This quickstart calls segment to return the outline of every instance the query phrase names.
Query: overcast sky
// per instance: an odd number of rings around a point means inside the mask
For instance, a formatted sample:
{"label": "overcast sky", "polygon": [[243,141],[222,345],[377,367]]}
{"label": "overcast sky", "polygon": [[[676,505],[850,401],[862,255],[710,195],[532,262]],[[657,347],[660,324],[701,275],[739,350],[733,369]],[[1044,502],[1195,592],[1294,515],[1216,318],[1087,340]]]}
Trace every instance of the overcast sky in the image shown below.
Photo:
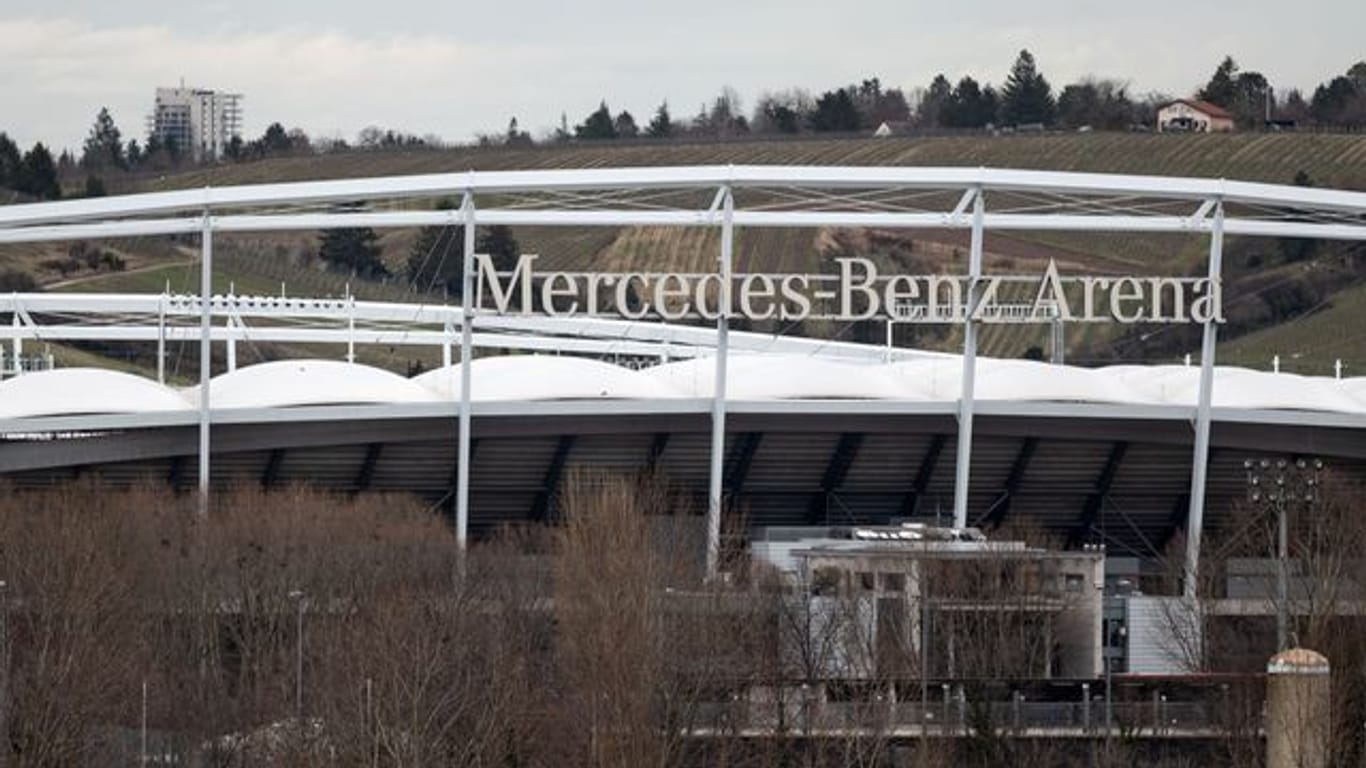
{"label": "overcast sky", "polygon": [[1125,78],[1135,93],[1158,91],[1184,96],[1204,82],[1224,53],[1232,54],[1244,68],[1262,71],[1277,88],[1311,88],[1366,56],[1366,3],[1361,0],[1143,0],[1139,2],[981,0],[965,3],[896,0],[693,0],[655,4],[644,0],[484,0],[394,0],[360,3],[338,0],[234,0],[230,2],[6,0],[0,6],[0,127],[25,146],[37,140],[77,149],[99,107],[108,106],[126,137],[142,137],[155,86],[178,83],[244,93],[245,136],[257,137],[272,120],[303,128],[311,135],[352,139],[361,128],[373,124],[465,142],[481,131],[501,131],[512,115],[535,134],[555,126],[563,110],[574,123],[606,98],[613,110],[629,109],[642,123],[664,98],[678,115],[688,116],[726,85],[739,91],[747,111],[762,91],[796,87],[817,91],[876,75],[886,87],[923,88],[936,72],[1000,83],[1019,49],[1028,47],[1055,88],[1085,75]]}

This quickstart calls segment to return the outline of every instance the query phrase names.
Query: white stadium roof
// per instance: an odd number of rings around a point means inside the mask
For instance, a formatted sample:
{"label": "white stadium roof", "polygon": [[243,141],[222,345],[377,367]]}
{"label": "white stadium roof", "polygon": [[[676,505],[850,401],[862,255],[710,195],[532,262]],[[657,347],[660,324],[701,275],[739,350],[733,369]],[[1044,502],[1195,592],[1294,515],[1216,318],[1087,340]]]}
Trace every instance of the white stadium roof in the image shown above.
{"label": "white stadium roof", "polygon": [[[678,397],[679,393],[649,376],[634,370],[596,360],[568,356],[519,355],[482,358],[474,361],[471,373],[474,383],[470,399],[484,401],[513,401],[605,399],[654,399]],[[459,364],[419,374],[414,380],[442,399],[455,401],[460,399],[461,385]]]}
{"label": "white stadium roof", "polygon": [[[846,362],[809,356],[733,356],[727,367],[726,395],[728,399],[745,400],[805,399],[886,399],[921,400],[928,399],[915,388],[899,386],[890,376],[886,366],[867,363]],[[715,356],[666,364],[647,369],[646,374],[678,390],[682,396],[711,398],[715,390]]]}
{"label": "white stadium roof", "polygon": [[0,418],[9,419],[62,415],[119,414],[191,410],[191,405],[174,390],[142,377],[110,370],[90,368],[66,368],[19,376],[0,382]]}
{"label": "white stadium roof", "polygon": [[[808,400],[954,402],[959,396],[960,365],[954,358],[887,363],[856,363],[794,355],[732,355],[728,369],[727,398],[737,401],[793,401]],[[459,401],[459,365],[431,371],[410,379],[371,366],[326,360],[292,360],[256,364],[216,376],[211,383],[211,401],[214,411],[364,404],[389,405],[453,402]],[[698,358],[637,370],[589,359],[566,356],[522,355],[481,358],[472,365],[472,400],[501,402],[603,399],[645,401],[711,397],[715,358]],[[976,399],[988,401],[1194,407],[1199,368],[1180,366],[1120,366],[1092,369],[1016,360],[980,358]],[[108,370],[71,368],[22,375],[0,383],[0,419],[97,414],[131,414],[192,410],[198,402],[198,387],[179,389],[137,376]],[[1366,378],[1340,380],[1230,368],[1216,368],[1213,405],[1217,408],[1366,415]]]}
{"label": "white stadium roof", "polygon": [[[210,385],[211,402],[215,408],[250,408],[348,404],[378,404],[435,402],[438,396],[411,380],[382,369],[337,361],[313,359],[268,362],[237,369],[213,378]],[[198,386],[183,391],[192,404],[198,401]]]}

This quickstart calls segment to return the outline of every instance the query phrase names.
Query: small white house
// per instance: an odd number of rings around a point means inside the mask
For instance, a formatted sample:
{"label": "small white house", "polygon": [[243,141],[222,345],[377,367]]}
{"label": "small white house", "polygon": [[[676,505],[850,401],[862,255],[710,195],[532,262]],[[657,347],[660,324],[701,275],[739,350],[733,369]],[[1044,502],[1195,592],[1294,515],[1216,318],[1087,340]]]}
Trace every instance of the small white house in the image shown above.
{"label": "small white house", "polygon": [[1179,99],[1168,104],[1160,109],[1157,114],[1157,132],[1230,132],[1234,130],[1233,116],[1223,108],[1205,101],[1190,99]]}

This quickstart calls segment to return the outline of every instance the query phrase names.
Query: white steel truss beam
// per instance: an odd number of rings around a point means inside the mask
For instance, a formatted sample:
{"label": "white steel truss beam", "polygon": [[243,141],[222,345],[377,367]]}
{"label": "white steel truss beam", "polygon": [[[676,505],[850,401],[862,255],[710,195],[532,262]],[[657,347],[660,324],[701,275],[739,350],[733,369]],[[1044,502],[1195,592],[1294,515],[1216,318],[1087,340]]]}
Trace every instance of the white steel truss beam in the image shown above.
{"label": "white steel truss beam", "polygon": [[[97,222],[126,217],[209,211],[216,216],[242,208],[342,204],[467,193],[474,195],[600,190],[693,189],[787,187],[822,189],[925,189],[1002,191],[1064,195],[1116,195],[1202,201],[1218,196],[1226,203],[1289,208],[1304,212],[1335,212],[1357,217],[1366,211],[1366,193],[1358,192],[1211,179],[975,168],[756,166],[693,166],[681,167],[478,172],[234,186],[18,205],[0,207],[0,229]],[[718,224],[705,210],[610,212],[555,210],[552,203],[548,213],[605,215],[610,218],[652,214],[690,218],[705,226]],[[736,210],[735,225],[752,226],[744,210]],[[477,224],[502,222],[480,219]],[[934,215],[942,227],[943,214]],[[511,223],[534,223],[517,219]]]}
{"label": "white steel truss beam", "polygon": [[[1035,213],[998,213],[985,216],[981,225],[988,231],[1048,231],[1170,233],[1207,233],[1211,225],[1208,216]],[[475,226],[618,227],[716,227],[711,211],[691,211],[479,209],[475,217]],[[391,211],[379,212],[271,214],[226,214],[214,217],[213,228],[216,233],[245,233],[271,231],[313,231],[351,227],[408,228],[449,225],[449,216],[443,211]],[[806,228],[829,227],[903,229],[970,229],[967,218],[950,213],[827,211],[736,211],[732,214],[735,226],[774,228]],[[0,228],[0,243],[47,242],[87,239],[128,238],[194,233],[203,228],[201,219],[164,219],[110,220],[89,223]],[[1292,237],[1341,240],[1366,240],[1366,217],[1359,223],[1306,221],[1229,217],[1225,219],[1225,234],[1261,237]]]}
{"label": "white steel truss beam", "polygon": [[350,203],[366,200],[442,195],[465,191],[474,194],[592,190],[793,186],[839,188],[903,187],[913,189],[981,187],[986,190],[1034,190],[1065,194],[1135,194],[1201,200],[1223,195],[1227,203],[1251,202],[1276,205],[1341,206],[1360,210],[1366,193],[1346,193],[1322,189],[1216,179],[984,168],[808,166],[679,166],[659,167],[478,172],[244,185],[15,206],[30,209],[29,215],[0,215],[0,227],[30,221],[34,218],[69,220],[115,212],[220,209],[233,206],[320,203]]}

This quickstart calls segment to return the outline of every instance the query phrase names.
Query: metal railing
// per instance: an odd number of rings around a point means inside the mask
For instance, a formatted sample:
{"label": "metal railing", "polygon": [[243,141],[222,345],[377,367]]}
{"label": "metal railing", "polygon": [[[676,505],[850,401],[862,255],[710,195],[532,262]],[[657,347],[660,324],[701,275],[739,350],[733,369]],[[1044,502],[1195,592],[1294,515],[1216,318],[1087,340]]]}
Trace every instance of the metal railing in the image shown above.
{"label": "metal railing", "polygon": [[740,701],[701,703],[695,712],[694,730],[717,733],[766,732],[794,734],[851,733],[924,733],[962,736],[987,730],[1008,735],[1048,734],[1100,737],[1109,734],[1157,738],[1207,734],[1225,725],[1209,702],[1130,701],[1113,703],[1108,719],[1104,702],[1031,702],[1020,700],[973,703],[956,699],[928,704],[884,701],[828,702],[798,700],[754,702]]}
{"label": "metal railing", "polygon": [[0,348],[0,379],[10,378],[25,373],[49,370],[53,369],[55,365],[54,357],[51,353],[33,354],[29,355],[21,354],[16,356]]}

